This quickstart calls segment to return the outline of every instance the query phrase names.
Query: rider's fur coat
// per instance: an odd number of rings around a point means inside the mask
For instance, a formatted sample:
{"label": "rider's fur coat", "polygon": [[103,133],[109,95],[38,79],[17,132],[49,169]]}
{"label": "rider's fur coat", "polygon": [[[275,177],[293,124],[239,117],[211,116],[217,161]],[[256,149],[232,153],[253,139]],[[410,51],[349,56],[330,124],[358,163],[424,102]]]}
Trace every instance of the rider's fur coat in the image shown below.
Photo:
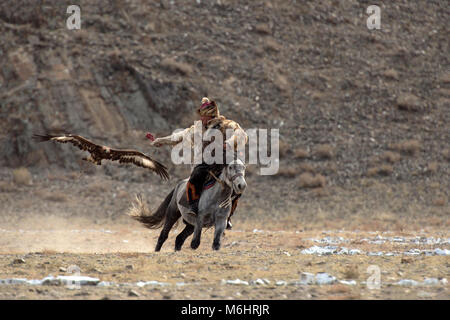
{"label": "rider's fur coat", "polygon": [[[204,127],[200,121],[190,127],[178,132],[175,132],[171,135],[156,139],[155,143],[175,145],[181,142],[185,139],[191,143],[191,146],[194,146],[194,134],[199,133],[198,126],[196,131],[196,125],[202,126],[202,132],[207,136],[207,130],[212,129],[217,129],[221,131],[224,143],[233,147],[235,151],[244,146],[248,142],[248,137],[246,133],[237,122],[227,119],[223,116],[219,115],[219,116],[208,121]],[[226,132],[228,128],[233,134],[226,140]],[[203,150],[210,142],[203,143]]]}

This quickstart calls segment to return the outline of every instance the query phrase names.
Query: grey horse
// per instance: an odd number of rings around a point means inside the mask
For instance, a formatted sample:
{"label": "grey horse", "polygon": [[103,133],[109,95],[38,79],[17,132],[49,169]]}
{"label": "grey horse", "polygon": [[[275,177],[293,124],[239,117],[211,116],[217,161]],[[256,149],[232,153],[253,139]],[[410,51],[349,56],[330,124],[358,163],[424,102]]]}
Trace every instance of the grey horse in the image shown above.
{"label": "grey horse", "polygon": [[210,188],[203,191],[199,203],[199,214],[196,216],[189,212],[186,196],[186,186],[188,179],[181,180],[165,199],[153,214],[148,214],[150,213],[142,198],[138,195],[135,202],[128,212],[129,216],[142,223],[147,227],[151,229],[156,229],[163,226],[154,251],[159,251],[166,240],[171,229],[181,216],[186,226],[176,238],[175,245],[175,251],[180,251],[187,237],[194,233],[191,245],[191,249],[197,249],[200,244],[201,236],[201,231],[203,227],[215,227],[214,239],[211,247],[215,250],[220,250],[221,238],[227,224],[227,219],[231,210],[231,204],[234,196],[242,194],[247,186],[245,179],[245,166],[242,160],[237,159],[232,161],[225,166],[219,177],[215,177],[218,181]]}

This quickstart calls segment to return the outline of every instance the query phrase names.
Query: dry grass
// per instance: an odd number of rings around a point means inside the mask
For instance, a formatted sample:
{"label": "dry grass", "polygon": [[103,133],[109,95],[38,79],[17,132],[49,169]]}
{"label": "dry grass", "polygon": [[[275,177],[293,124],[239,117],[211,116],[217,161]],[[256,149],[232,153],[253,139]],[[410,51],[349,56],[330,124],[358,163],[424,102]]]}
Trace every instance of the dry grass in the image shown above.
{"label": "dry grass", "polygon": [[326,184],[326,179],[323,175],[319,174],[314,175],[308,172],[305,172],[300,175],[298,182],[299,187],[302,188],[321,188],[325,186]]}
{"label": "dry grass", "polygon": [[316,147],[314,151],[314,155],[320,159],[330,159],[334,157],[335,150],[334,149],[331,145],[327,144],[323,144]]}
{"label": "dry grass", "polygon": [[421,143],[417,140],[408,140],[395,144],[393,144],[389,147],[392,149],[407,155],[413,156],[420,152],[421,148]]}
{"label": "dry grass", "polygon": [[23,168],[14,169],[12,173],[13,175],[13,181],[18,185],[32,185],[32,178],[31,174],[27,168],[25,168],[21,167]]}
{"label": "dry grass", "polygon": [[393,168],[392,166],[387,164],[383,164],[383,165],[370,168],[367,172],[367,174],[369,177],[378,176],[388,176],[392,174],[393,172]]}

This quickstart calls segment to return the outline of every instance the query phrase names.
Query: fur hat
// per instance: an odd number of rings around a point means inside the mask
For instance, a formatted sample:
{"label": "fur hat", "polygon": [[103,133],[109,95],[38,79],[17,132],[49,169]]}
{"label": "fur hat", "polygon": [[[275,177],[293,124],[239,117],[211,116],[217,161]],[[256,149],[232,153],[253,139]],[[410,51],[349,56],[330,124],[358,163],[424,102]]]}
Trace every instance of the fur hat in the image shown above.
{"label": "fur hat", "polygon": [[219,109],[215,101],[210,101],[207,97],[203,97],[201,102],[201,106],[197,109],[198,114],[201,116],[207,117],[209,116],[215,118],[215,117],[219,117],[220,115]]}

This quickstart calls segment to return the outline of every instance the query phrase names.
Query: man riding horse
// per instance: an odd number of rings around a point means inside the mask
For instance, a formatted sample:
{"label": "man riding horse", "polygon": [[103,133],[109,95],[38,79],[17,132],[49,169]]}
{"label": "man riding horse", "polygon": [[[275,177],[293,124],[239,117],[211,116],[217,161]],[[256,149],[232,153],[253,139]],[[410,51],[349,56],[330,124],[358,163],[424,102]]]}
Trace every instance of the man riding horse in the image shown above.
{"label": "man riding horse", "polygon": [[[222,163],[214,163],[210,164],[206,163],[203,154],[206,147],[213,143],[219,143],[214,140],[211,142],[202,140],[202,162],[194,167],[186,187],[187,198],[189,203],[189,209],[194,215],[198,215],[198,206],[201,194],[203,190],[205,181],[210,173],[214,175],[219,175],[225,164],[226,159],[225,155],[227,150],[237,151],[244,147],[248,140],[247,135],[237,122],[227,119],[219,113],[219,109],[215,101],[210,101],[207,97],[203,97],[200,107],[196,110],[202,123],[202,131],[208,136],[208,130],[216,129],[220,131],[224,142],[222,146],[219,146],[224,155]],[[164,145],[175,145],[183,141],[183,139],[187,139],[193,142],[193,137],[195,133],[195,124],[190,127],[180,132],[174,133],[168,136],[155,139],[151,144],[158,147]],[[227,229],[231,229],[231,224],[230,219],[236,209],[238,200],[240,196],[236,196],[232,203],[232,207],[227,224]],[[232,131],[232,136],[226,139],[226,131]]]}

